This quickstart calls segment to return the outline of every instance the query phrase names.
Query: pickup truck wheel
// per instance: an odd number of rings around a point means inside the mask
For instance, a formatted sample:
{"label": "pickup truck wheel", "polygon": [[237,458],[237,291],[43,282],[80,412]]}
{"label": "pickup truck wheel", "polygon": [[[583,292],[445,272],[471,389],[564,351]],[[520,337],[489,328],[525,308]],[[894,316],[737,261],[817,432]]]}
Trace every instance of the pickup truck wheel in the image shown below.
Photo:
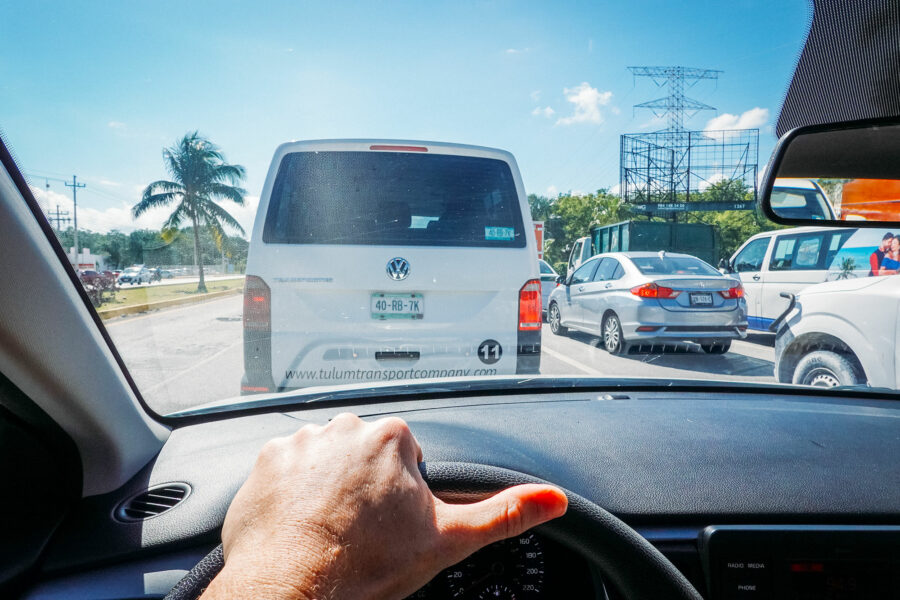
{"label": "pickup truck wheel", "polygon": [[550,326],[551,332],[556,335],[565,335],[568,333],[568,329],[561,325],[561,316],[557,303],[552,303],[549,308],[548,315],[548,319]]}
{"label": "pickup truck wheel", "polygon": [[795,384],[822,387],[846,386],[862,384],[864,380],[857,372],[853,365],[845,356],[830,351],[818,350],[805,355],[797,364],[792,381]]}

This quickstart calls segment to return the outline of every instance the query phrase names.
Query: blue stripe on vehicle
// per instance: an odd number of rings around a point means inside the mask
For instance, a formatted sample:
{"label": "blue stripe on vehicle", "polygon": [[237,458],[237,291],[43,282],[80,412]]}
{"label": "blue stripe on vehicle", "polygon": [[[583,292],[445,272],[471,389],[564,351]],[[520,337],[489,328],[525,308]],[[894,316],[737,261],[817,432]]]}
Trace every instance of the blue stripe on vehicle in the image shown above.
{"label": "blue stripe on vehicle", "polygon": [[758,317],[748,316],[748,328],[755,330],[768,331],[769,326],[774,322],[774,319]]}

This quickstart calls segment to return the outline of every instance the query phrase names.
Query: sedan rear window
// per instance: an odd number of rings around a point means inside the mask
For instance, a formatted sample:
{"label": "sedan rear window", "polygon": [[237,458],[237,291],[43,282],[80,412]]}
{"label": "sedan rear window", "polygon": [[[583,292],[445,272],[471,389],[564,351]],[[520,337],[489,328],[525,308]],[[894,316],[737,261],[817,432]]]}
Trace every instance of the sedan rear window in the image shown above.
{"label": "sedan rear window", "polygon": [[525,248],[526,241],[516,188],[510,168],[505,161],[477,157],[418,153],[329,151],[290,153],[283,159],[274,183],[262,238],[267,243],[503,247]]}
{"label": "sedan rear window", "polygon": [[635,257],[631,259],[640,272],[646,275],[721,275],[718,271],[706,263],[698,259],[690,257],[680,257],[666,256],[661,258],[657,256],[650,257]]}

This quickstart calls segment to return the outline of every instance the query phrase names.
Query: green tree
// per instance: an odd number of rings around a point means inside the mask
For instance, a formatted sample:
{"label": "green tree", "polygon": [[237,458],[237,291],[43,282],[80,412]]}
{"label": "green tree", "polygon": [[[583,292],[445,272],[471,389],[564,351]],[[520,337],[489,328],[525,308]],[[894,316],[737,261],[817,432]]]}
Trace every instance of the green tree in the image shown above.
{"label": "green tree", "polygon": [[216,199],[231,200],[240,206],[244,205],[245,190],[237,186],[245,177],[245,170],[242,166],[227,164],[219,147],[195,132],[187,134],[174,145],[162,151],[167,171],[173,180],[159,180],[147,185],[140,201],[133,207],[132,212],[134,219],[152,208],[177,205],[164,224],[162,238],[168,242],[177,234],[182,223],[190,223],[194,240],[194,259],[199,269],[198,292],[206,292],[201,250],[200,227],[208,230],[216,237],[225,236],[225,227],[230,227],[243,235],[244,231],[238,222],[223,208],[217,203]]}
{"label": "green tree", "polygon": [[128,237],[117,230],[112,230],[105,235],[105,239],[100,244],[99,250],[106,253],[109,258],[109,263],[112,268],[119,269],[126,266],[128,241]]}
{"label": "green tree", "polygon": [[551,203],[547,229],[548,240],[552,240],[548,245],[545,253],[549,263],[556,265],[567,260],[567,251],[577,239],[589,235],[591,226],[602,226],[627,220],[631,215],[629,209],[618,196],[610,194],[607,190],[601,189],[594,193],[578,195],[564,194]]}
{"label": "green tree", "polygon": [[[766,219],[758,208],[753,210],[731,211],[693,211],[684,214],[683,222],[701,223],[712,225],[718,235],[720,257],[728,258],[750,237],[760,232],[778,228],[779,226]],[[697,201],[738,202],[754,200],[753,193],[740,179],[718,181],[698,196],[691,195]]]}

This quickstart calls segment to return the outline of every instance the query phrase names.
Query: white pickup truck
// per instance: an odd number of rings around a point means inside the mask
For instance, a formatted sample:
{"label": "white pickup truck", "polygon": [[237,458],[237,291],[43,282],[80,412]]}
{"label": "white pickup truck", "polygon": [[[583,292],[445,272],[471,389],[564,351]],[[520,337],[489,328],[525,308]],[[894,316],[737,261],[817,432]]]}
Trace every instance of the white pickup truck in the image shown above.
{"label": "white pickup truck", "polygon": [[845,279],[809,286],[796,295],[793,305],[777,323],[775,347],[775,375],[778,382],[828,387],[862,385],[895,389],[900,387],[897,349],[900,338],[900,276],[882,276]]}

